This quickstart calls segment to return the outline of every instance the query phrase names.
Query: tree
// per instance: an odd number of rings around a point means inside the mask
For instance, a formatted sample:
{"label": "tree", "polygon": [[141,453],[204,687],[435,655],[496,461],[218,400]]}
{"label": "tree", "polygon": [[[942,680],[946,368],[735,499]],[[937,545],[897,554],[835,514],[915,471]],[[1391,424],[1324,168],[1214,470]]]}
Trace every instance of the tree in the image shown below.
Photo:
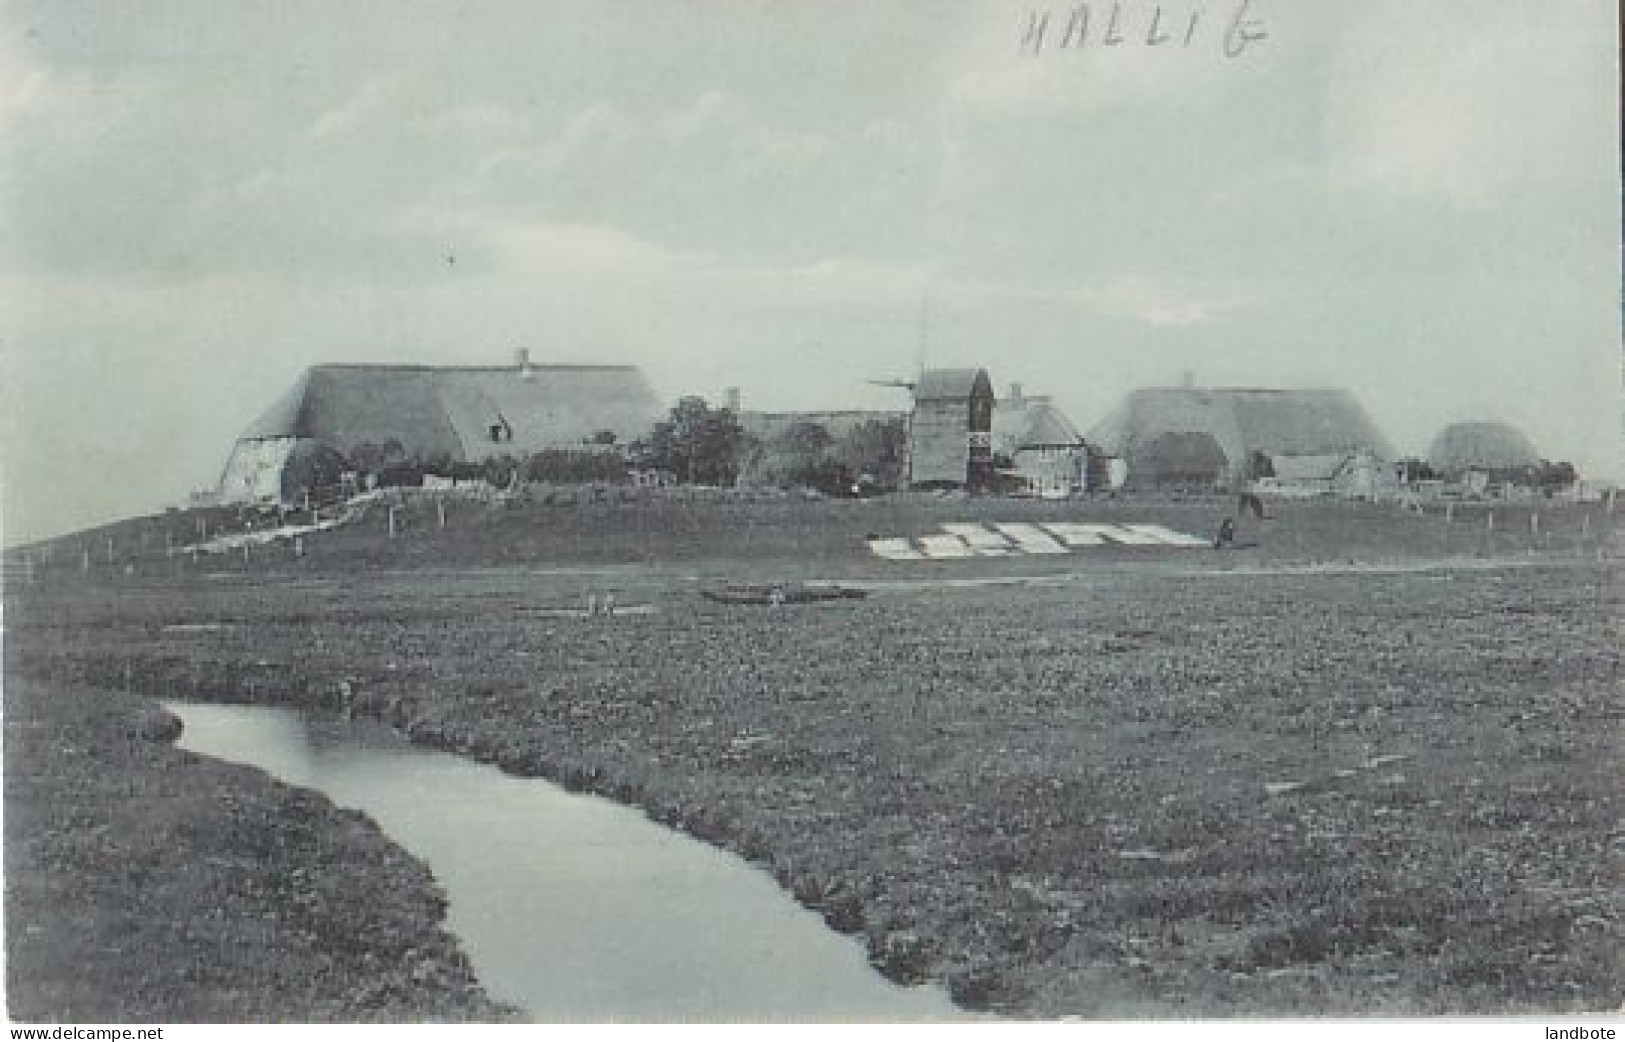
{"label": "tree", "polygon": [[512,455],[504,454],[487,458],[481,465],[483,479],[493,487],[502,488],[511,484],[519,465],[518,461]]}
{"label": "tree", "polygon": [[525,461],[522,472],[527,481],[567,484],[600,483],[625,483],[628,479],[625,463],[618,452],[569,449],[546,449],[533,454]]}
{"label": "tree", "polygon": [[825,455],[835,441],[826,427],[816,422],[803,420],[793,424],[773,439],[769,454],[777,463],[777,484],[810,487],[830,491],[828,487],[832,482],[839,483],[839,478],[834,474],[835,464]]}
{"label": "tree", "polygon": [[454,462],[450,453],[444,450],[440,450],[422,456],[417,460],[421,465],[425,473],[440,476],[449,476]]}
{"label": "tree", "polygon": [[353,447],[348,454],[348,459],[352,468],[360,473],[373,473],[382,467],[385,462],[385,453],[383,447],[371,442],[364,442]]}
{"label": "tree", "polygon": [[1415,482],[1436,480],[1439,476],[1432,466],[1422,459],[1415,457],[1407,457],[1398,461],[1396,466],[1399,474],[1400,481],[1407,485]]}
{"label": "tree", "polygon": [[802,420],[793,424],[777,438],[783,450],[801,462],[811,464],[817,462],[834,443],[834,438],[823,424],[812,421]]}
{"label": "tree", "polygon": [[689,396],[681,399],[672,409],[667,419],[658,423],[646,441],[640,444],[638,454],[643,465],[672,472],[681,482],[693,484],[732,485],[737,476],[742,452],[746,443],[746,434],[731,410],[725,408],[713,409],[701,397]]}
{"label": "tree", "polygon": [[1576,467],[1569,461],[1552,462],[1543,460],[1540,465],[1538,475],[1538,485],[1549,498],[1554,492],[1572,487],[1580,480]]}
{"label": "tree", "polygon": [[869,420],[849,430],[830,450],[830,455],[861,482],[866,477],[879,488],[889,490],[899,488],[905,480],[907,437],[904,421],[900,418]]}

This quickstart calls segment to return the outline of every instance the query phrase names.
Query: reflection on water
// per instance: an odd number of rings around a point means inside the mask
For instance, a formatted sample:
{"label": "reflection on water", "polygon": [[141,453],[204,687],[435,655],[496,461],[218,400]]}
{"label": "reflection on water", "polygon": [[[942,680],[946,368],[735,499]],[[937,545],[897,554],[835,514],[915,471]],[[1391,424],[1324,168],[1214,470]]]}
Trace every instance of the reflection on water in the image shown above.
{"label": "reflection on water", "polygon": [[309,718],[284,709],[173,703],[167,704],[186,724],[180,745],[197,752],[258,766],[286,781],[320,790],[337,803],[367,811],[395,841],[429,864],[450,898],[448,926],[461,940],[488,992],[542,1020],[647,1020],[941,1019],[959,1016],[940,988],[900,988],[869,968],[859,945],[828,930],[819,917],[795,904],[763,871],[603,799],[574,795],[540,780],[512,778],[489,766],[412,746],[382,726]]}

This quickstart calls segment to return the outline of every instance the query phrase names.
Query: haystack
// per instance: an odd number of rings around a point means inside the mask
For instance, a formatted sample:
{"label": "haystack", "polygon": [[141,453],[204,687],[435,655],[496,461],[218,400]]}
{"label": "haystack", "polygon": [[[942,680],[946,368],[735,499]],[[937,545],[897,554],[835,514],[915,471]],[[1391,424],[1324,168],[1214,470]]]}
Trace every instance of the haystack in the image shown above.
{"label": "haystack", "polygon": [[1470,470],[1497,473],[1540,465],[1541,457],[1533,444],[1520,430],[1509,424],[1497,422],[1465,422],[1448,425],[1433,440],[1428,453],[1428,462],[1437,472],[1448,478],[1455,478]]}

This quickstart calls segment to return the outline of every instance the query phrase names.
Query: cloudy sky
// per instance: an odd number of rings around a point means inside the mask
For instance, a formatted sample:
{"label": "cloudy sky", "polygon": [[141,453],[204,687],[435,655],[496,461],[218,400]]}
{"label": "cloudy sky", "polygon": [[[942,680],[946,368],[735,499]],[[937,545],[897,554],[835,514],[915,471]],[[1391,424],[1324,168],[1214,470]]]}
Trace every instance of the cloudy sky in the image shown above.
{"label": "cloudy sky", "polygon": [[1445,422],[1500,418],[1522,425],[1545,455],[1618,478],[1621,468],[1617,16],[1609,0],[1163,0],[1124,0],[1112,35],[1110,3],[1091,3],[1089,25],[1071,24],[1076,4],[982,0],[839,3],[800,0],[47,1],[6,7],[0,57],[4,502],[7,543],[161,506],[215,480],[235,434],[313,362],[502,363],[524,346],[540,361],[638,363],[665,399],[737,385],[756,408],[900,406],[898,394],[863,382],[929,365],[985,364],[997,381],[1049,392],[1087,429],[1128,390],[1193,374],[1203,384],[1351,387],[1400,448],[1418,452]]}

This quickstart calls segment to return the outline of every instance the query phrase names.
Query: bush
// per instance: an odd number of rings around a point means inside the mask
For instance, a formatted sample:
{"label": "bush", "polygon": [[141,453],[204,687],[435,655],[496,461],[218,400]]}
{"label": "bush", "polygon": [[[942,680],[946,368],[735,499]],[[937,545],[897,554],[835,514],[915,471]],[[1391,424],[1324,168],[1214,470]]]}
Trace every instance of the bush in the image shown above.
{"label": "bush", "polygon": [[611,451],[576,449],[550,449],[533,454],[523,463],[522,474],[525,481],[565,484],[579,484],[598,483],[621,484],[629,480],[627,467],[619,454]]}

